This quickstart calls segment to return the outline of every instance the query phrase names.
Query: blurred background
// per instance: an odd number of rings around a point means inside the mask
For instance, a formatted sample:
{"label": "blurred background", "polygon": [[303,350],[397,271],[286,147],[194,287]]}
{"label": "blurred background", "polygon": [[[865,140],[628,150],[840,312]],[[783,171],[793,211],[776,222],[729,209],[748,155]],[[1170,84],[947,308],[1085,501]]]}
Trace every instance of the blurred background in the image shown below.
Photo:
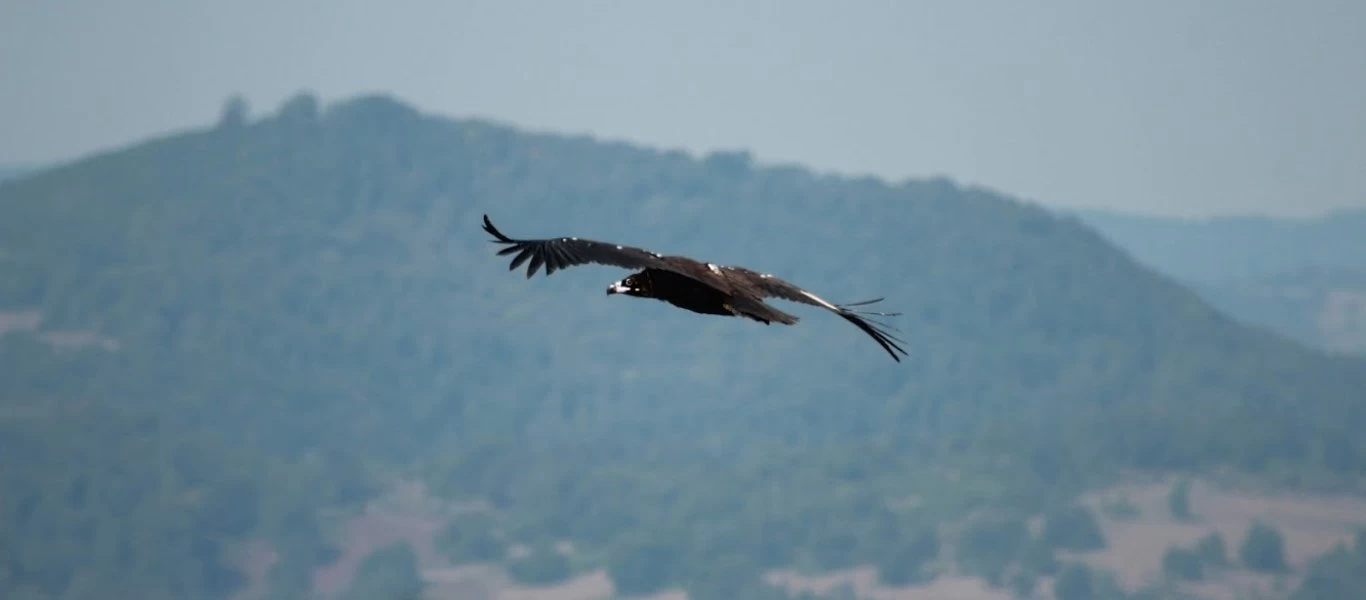
{"label": "blurred background", "polygon": [[[0,3],[0,597],[8,599],[430,599],[483,600],[1356,599],[1366,596],[1366,162],[1366,4],[1329,0],[1294,5],[1224,1],[1107,5],[1085,2],[496,2],[162,3]],[[881,296],[911,355],[897,364],[854,327],[816,308],[774,302],[803,319],[792,328],[693,314],[658,303],[601,294],[624,270],[588,265],[529,280],[484,240],[482,214],[513,238],[578,236],[767,271],[840,303]]]}

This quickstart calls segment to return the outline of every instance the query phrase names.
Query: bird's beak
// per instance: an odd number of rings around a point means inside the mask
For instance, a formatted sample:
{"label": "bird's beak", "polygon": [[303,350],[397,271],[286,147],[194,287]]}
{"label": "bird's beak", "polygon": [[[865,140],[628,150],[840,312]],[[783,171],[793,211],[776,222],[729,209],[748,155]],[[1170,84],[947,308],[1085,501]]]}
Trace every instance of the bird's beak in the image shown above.
{"label": "bird's beak", "polygon": [[619,281],[612,284],[607,288],[606,293],[608,295],[629,292],[629,288],[625,286]]}

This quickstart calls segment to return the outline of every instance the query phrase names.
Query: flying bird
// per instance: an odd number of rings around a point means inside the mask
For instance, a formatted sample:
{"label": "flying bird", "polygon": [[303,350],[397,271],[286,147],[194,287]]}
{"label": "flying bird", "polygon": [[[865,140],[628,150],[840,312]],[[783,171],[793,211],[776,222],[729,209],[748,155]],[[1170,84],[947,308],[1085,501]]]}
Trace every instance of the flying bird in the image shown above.
{"label": "flying bird", "polygon": [[526,278],[530,279],[543,264],[546,277],[561,269],[591,263],[625,268],[639,271],[609,285],[605,293],[655,299],[701,314],[745,317],[767,325],[775,322],[786,325],[794,325],[799,319],[762,301],[768,296],[820,307],[830,311],[858,327],[875,340],[899,363],[906,351],[896,343],[903,341],[885,331],[889,326],[864,317],[871,315],[894,316],[901,314],[860,311],[850,308],[880,302],[883,298],[844,304],[835,304],[797,286],[771,275],[736,266],[724,266],[680,256],[667,256],[640,248],[573,237],[519,240],[503,235],[484,214],[483,229],[495,238],[492,242],[507,245],[496,253],[500,256],[516,254],[509,266],[510,271],[527,262]]}

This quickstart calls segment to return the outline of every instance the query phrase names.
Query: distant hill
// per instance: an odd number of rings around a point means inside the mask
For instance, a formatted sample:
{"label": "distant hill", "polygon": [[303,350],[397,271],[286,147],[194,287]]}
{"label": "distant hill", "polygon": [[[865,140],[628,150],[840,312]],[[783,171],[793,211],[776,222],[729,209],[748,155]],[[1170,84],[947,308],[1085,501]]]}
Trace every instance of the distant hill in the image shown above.
{"label": "distant hill", "polygon": [[[265,119],[176,133],[53,168],[0,187],[0,356],[0,436],[12,461],[0,475],[0,571],[5,597],[223,597],[250,585],[267,586],[271,597],[301,597],[342,553],[336,525],[399,478],[416,478],[466,511],[439,538],[438,548],[459,560],[503,562],[519,581],[546,583],[601,566],[625,596],[685,587],[695,600],[761,596],[759,573],[782,565],[816,571],[872,563],[892,582],[934,576],[916,565],[939,559],[999,585],[1007,572],[1052,577],[1051,548],[1073,542],[1029,535],[1020,519],[1051,511],[1086,526],[1068,504],[1080,491],[1132,471],[1227,470],[1298,486],[1353,486],[1366,471],[1366,362],[1326,356],[1226,318],[1186,287],[1139,264],[1081,223],[993,192],[940,179],[899,183],[818,175],[798,166],[756,164],[745,151],[702,156],[427,115],[386,97],[361,97],[327,107],[302,94]],[[602,295],[621,270],[585,266],[530,280],[508,268],[478,226],[484,212],[512,237],[580,236],[764,269],[840,302],[885,296],[912,354],[898,365],[847,322],[795,306],[800,325],[781,327],[689,314],[655,302]],[[414,554],[396,545],[355,566],[358,590],[415,590]],[[938,558],[940,532],[958,542],[955,555]]]}
{"label": "distant hill", "polygon": [[0,183],[17,177],[31,170],[31,168],[29,167],[18,165],[8,165],[0,164]]}
{"label": "distant hill", "polygon": [[1310,219],[1282,219],[1267,217],[1229,217],[1195,220],[1141,216],[1102,211],[1070,211],[1142,262],[1162,272],[1185,281],[1219,309],[1244,322],[1273,331],[1309,345],[1336,352],[1366,353],[1366,252],[1366,210],[1345,210]]}
{"label": "distant hill", "polygon": [[1343,353],[1366,354],[1366,270],[1319,268],[1306,268],[1277,275],[1196,285],[1197,289],[1216,306],[1247,323],[1259,325],[1310,346]]}
{"label": "distant hill", "polygon": [[1341,210],[1313,218],[1279,218],[1260,216],[1234,216],[1194,219],[1146,216],[1099,210],[1069,210],[1063,212],[1077,216],[1144,263],[1183,281],[1213,283],[1281,275],[1309,268],[1340,268],[1366,270],[1366,210]]}

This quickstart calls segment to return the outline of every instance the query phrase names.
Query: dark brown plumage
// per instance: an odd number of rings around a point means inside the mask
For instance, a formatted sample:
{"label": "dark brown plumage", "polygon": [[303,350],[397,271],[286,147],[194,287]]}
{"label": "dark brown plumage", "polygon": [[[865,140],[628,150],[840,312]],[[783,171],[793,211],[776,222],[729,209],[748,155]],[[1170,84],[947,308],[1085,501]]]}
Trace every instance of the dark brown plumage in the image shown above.
{"label": "dark brown plumage", "polygon": [[768,274],[763,274],[741,267],[715,265],[680,256],[666,256],[640,248],[572,237],[520,240],[510,238],[499,231],[485,214],[483,221],[483,229],[495,238],[493,242],[507,245],[497,255],[516,254],[509,266],[510,271],[527,262],[526,278],[530,279],[543,265],[547,276],[560,269],[591,263],[641,270],[607,287],[607,293],[657,299],[697,313],[726,316],[741,316],[765,323],[795,324],[799,319],[764,303],[763,298],[774,297],[820,307],[833,312],[858,327],[874,339],[898,362],[907,352],[896,343],[903,342],[885,331],[888,326],[863,317],[867,315],[894,316],[898,314],[857,311],[849,308],[879,302],[883,298],[841,305],[829,302],[806,290]]}

